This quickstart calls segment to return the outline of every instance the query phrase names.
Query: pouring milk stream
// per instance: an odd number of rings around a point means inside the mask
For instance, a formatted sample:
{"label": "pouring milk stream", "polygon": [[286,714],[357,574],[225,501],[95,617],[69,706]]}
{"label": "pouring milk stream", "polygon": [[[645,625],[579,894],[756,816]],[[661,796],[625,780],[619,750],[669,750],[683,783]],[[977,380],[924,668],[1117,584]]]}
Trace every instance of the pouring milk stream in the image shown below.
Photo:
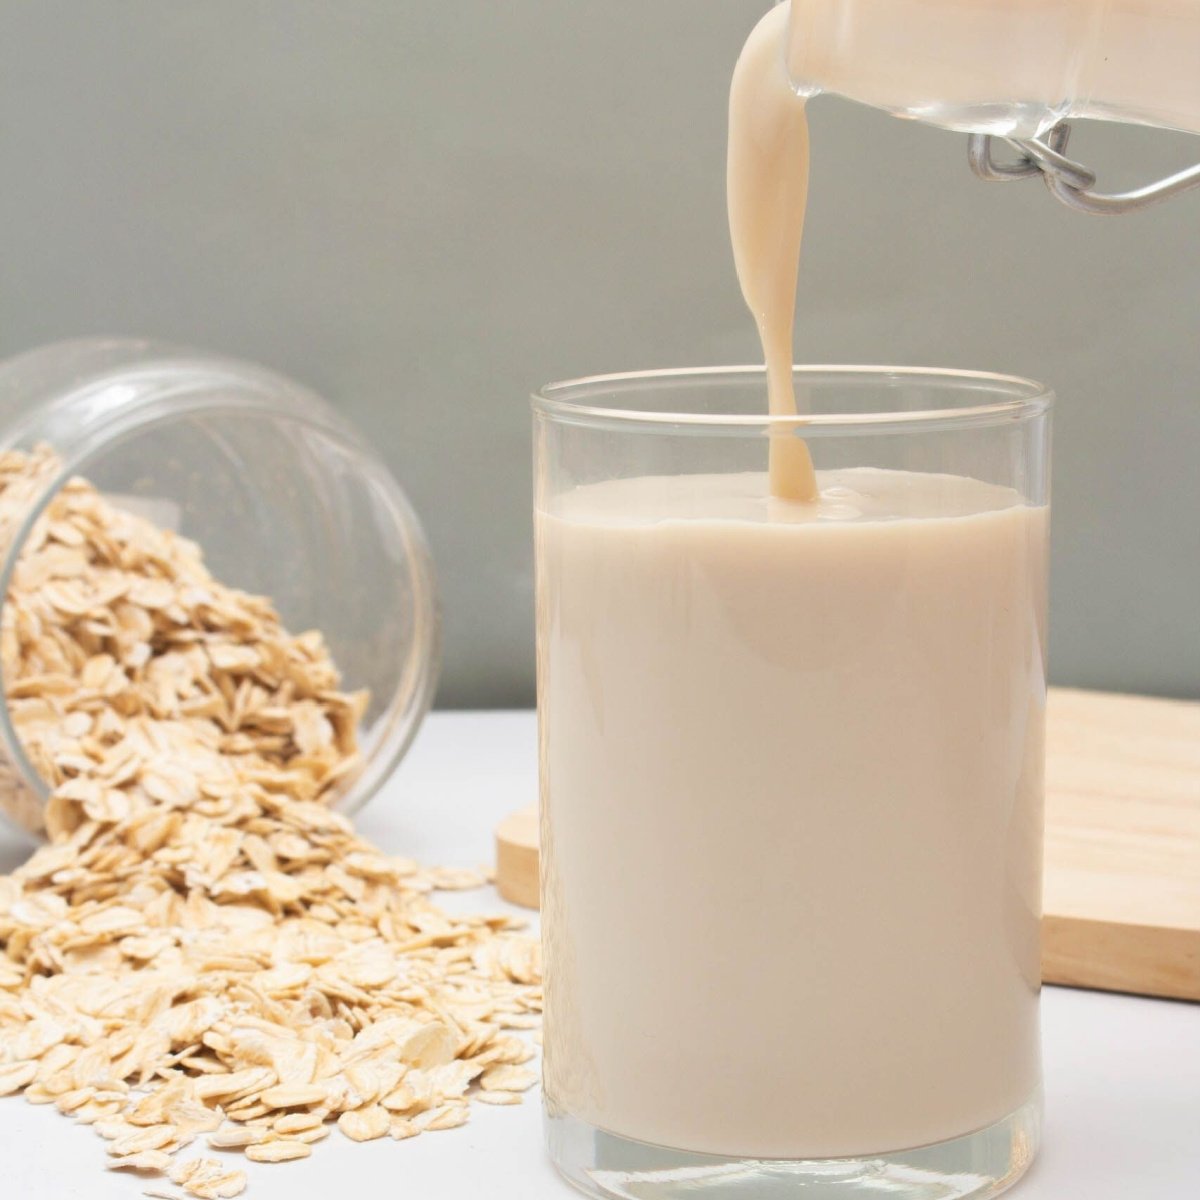
{"label": "pouring milk stream", "polygon": [[[1039,136],[1067,116],[1097,117],[1200,132],[1200,5],[1193,0],[1020,0],[1002,5],[940,0],[792,0],[769,11],[752,32],[737,63],[730,92],[727,195],[731,240],[741,289],[758,327],[768,374],[768,407],[773,416],[797,413],[791,370],[795,291],[808,189],[809,139],[804,99],[821,91],[835,92],[890,112],[954,130],[1010,136]],[[769,449],[769,489],[776,498],[812,502],[819,494],[811,457],[801,437],[802,415],[796,425],[775,426]]]}

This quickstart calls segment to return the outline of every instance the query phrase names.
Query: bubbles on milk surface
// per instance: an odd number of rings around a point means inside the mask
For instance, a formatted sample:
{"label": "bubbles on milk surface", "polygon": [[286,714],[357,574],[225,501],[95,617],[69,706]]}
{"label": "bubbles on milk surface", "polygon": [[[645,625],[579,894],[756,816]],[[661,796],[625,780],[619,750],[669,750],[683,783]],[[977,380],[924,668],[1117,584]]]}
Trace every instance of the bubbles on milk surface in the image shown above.
{"label": "bubbles on milk surface", "polygon": [[844,485],[835,485],[820,489],[818,502],[819,508],[818,519],[828,521],[841,521],[858,519],[863,516],[863,497],[855,490]]}

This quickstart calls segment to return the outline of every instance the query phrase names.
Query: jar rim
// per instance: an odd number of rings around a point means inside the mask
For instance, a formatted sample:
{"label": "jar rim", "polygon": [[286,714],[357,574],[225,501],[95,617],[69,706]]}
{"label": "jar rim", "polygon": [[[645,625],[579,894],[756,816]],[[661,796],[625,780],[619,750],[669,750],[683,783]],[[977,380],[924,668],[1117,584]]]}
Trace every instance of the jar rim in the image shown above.
{"label": "jar rim", "polygon": [[[818,435],[893,432],[999,425],[1043,415],[1053,406],[1054,392],[1044,384],[1024,377],[983,371],[903,366],[834,364],[793,366],[795,385],[819,394],[821,388],[855,388],[875,399],[875,405],[848,411],[803,411],[796,415],[765,412],[766,368],[761,364],[657,369],[588,376],[550,383],[537,390],[531,397],[534,414],[554,421],[614,429],[634,426],[721,431],[760,431],[781,426],[794,430],[798,424]],[[735,388],[754,389],[764,411],[730,411],[727,404],[709,412],[671,404],[646,404],[650,393],[673,398],[717,389],[729,395]],[[948,395],[951,403],[910,409],[878,407],[878,398],[903,388],[921,387]],[[974,402],[960,402],[965,395]]]}

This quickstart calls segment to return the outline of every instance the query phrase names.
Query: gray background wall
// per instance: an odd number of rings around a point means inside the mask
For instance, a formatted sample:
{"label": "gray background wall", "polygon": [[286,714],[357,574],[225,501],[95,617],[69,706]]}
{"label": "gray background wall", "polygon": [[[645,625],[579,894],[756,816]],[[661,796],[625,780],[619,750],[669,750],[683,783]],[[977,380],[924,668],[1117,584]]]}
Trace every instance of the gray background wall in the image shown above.
{"label": "gray background wall", "polygon": [[[643,366],[754,360],[758,350],[729,265],[723,206],[724,103],[731,62],[766,0],[464,0],[199,0],[184,5],[151,0],[0,0],[0,354],[83,332],[143,333],[257,359],[304,379],[348,412],[387,457],[424,519],[440,569],[447,629],[443,705],[524,705],[533,696],[527,391],[551,377]],[[1200,336],[1200,195],[1123,221],[1088,219],[1060,210],[1037,183],[987,187],[967,173],[963,138],[901,123],[842,102],[822,101],[813,107],[814,177],[799,305],[798,360],[883,361],[999,369],[1047,379],[1057,387],[1052,673],[1062,683],[1200,695]],[[1200,157],[1200,142],[1140,130],[1100,130],[1077,139],[1117,184]]]}

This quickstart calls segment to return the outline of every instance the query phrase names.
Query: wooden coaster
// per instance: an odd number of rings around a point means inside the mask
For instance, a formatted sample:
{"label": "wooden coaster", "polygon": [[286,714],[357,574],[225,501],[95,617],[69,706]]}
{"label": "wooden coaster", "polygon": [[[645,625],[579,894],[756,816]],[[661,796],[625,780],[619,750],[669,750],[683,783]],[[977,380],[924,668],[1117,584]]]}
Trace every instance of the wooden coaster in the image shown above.
{"label": "wooden coaster", "polygon": [[539,869],[538,814],[535,806],[511,814],[498,825],[495,831],[496,853],[496,885],[502,897],[512,903],[535,909],[539,907]]}
{"label": "wooden coaster", "polygon": [[[1047,982],[1200,1001],[1200,703],[1051,688],[1048,706],[1044,910],[1042,945],[1043,977]],[[538,905],[537,819],[533,808],[510,816],[497,830],[497,886],[506,898],[531,908]]]}

